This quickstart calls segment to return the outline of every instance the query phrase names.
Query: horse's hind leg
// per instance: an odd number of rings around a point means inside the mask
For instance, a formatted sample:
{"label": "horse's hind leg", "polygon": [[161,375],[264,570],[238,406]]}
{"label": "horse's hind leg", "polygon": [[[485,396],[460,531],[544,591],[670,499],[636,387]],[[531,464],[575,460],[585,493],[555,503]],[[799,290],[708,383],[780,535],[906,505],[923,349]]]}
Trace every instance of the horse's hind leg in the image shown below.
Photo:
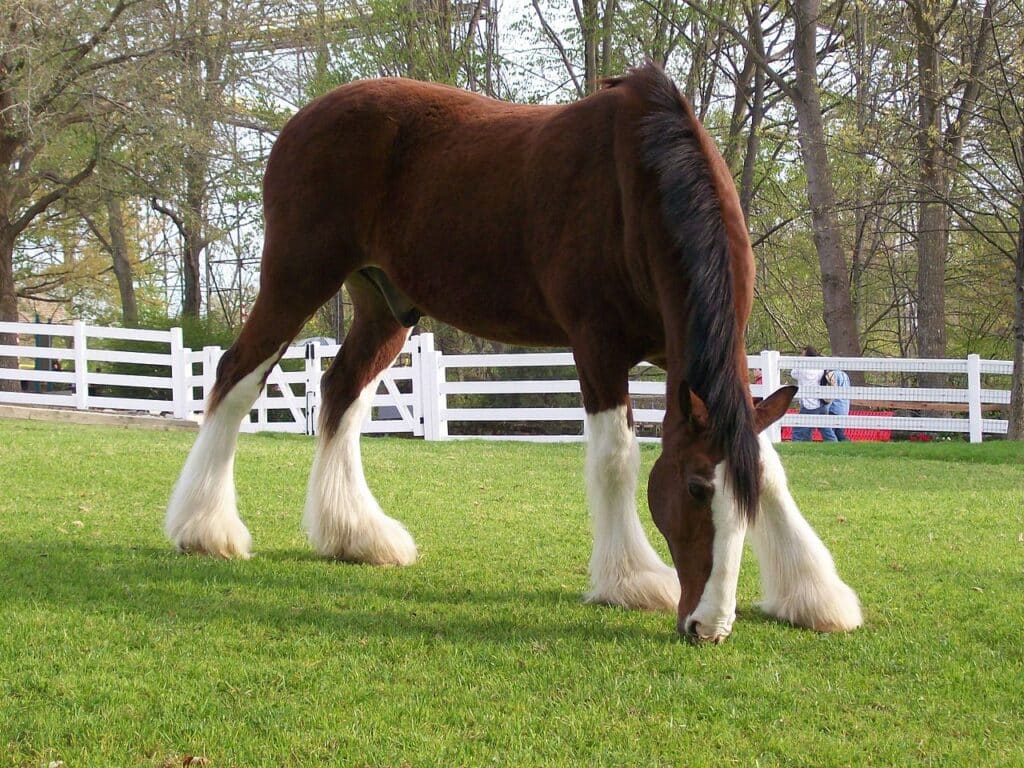
{"label": "horse's hind leg", "polygon": [[628,394],[628,364],[614,366],[609,363],[605,349],[599,344],[589,347],[576,343],[575,352],[585,407],[588,436],[585,461],[585,480],[594,540],[589,569],[591,585],[584,599],[588,602],[651,610],[676,610],[680,596],[679,578],[675,570],[664,564],[649,542],[638,517],[636,495],[640,461],[639,446],[633,429]]}
{"label": "horse's hind leg", "polygon": [[273,284],[263,287],[237,340],[222,358],[218,366],[216,383],[208,398],[204,421],[170,499],[165,520],[165,532],[181,551],[199,552],[221,556],[248,558],[250,550],[250,535],[238,515],[233,477],[233,464],[239,426],[261,391],[267,376],[285,348],[315,309],[318,295],[299,302],[293,295],[284,301]]}
{"label": "horse's hind leg", "polygon": [[398,356],[410,331],[395,319],[378,290],[363,276],[357,273],[346,282],[355,307],[355,319],[340,353],[322,380],[322,407],[320,417],[320,434],[309,482],[304,521],[312,545],[322,555],[350,561],[382,565],[406,565],[415,562],[417,552],[413,539],[400,523],[384,514],[370,490],[364,476],[359,443],[361,427],[371,407],[381,374]]}
{"label": "horse's hind leg", "polygon": [[760,508],[751,530],[753,547],[760,566],[763,597],[760,607],[768,614],[787,622],[821,631],[846,631],[861,626],[863,619],[856,593],[839,577],[830,553],[801,514],[789,491],[784,470],[774,447],[763,433],[760,439],[763,484]]}

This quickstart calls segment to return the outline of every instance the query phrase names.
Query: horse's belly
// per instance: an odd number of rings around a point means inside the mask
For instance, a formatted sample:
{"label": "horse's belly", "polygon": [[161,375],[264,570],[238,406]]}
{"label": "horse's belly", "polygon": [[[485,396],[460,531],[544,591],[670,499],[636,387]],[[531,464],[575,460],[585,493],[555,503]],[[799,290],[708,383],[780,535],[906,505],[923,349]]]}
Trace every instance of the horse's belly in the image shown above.
{"label": "horse's belly", "polygon": [[542,292],[525,269],[501,268],[479,255],[474,260],[460,260],[449,251],[425,255],[403,254],[382,267],[422,313],[473,335],[506,343],[541,346],[565,346],[569,344],[568,337],[544,299]]}

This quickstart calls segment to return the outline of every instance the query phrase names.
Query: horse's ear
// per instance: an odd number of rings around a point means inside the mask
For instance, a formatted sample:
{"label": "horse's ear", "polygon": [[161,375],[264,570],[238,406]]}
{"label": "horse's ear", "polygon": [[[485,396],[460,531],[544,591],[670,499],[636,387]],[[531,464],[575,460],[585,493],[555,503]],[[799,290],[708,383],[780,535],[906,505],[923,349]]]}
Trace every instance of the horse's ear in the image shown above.
{"label": "horse's ear", "polygon": [[688,387],[685,381],[680,384],[679,393],[679,404],[682,416],[689,427],[694,433],[706,430],[708,423],[708,416],[706,407],[702,399]]}
{"label": "horse's ear", "polygon": [[779,419],[785,414],[797,392],[798,387],[790,385],[779,389],[756,404],[755,410],[757,431],[760,432]]}
{"label": "horse's ear", "polygon": [[687,420],[691,417],[692,411],[691,391],[687,382],[684,381],[680,384],[678,396],[678,402],[683,419]]}

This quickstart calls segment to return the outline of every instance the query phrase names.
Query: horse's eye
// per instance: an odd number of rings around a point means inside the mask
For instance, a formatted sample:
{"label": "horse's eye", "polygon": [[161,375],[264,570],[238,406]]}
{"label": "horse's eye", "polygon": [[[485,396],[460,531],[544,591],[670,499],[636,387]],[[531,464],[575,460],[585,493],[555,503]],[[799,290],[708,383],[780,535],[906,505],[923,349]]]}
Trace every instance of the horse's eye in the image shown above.
{"label": "horse's eye", "polygon": [[693,478],[688,481],[688,490],[691,496],[700,503],[706,503],[710,500],[714,493],[714,484],[708,481],[700,478]]}

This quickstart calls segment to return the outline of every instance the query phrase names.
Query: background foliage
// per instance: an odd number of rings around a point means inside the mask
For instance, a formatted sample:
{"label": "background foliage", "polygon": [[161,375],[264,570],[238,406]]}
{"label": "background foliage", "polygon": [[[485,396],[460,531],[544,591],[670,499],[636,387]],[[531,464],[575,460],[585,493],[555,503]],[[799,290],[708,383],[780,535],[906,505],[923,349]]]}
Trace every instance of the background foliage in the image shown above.
{"label": "background foliage", "polygon": [[[277,130],[298,107],[329,88],[359,77],[402,76],[438,81],[521,102],[564,102],[599,88],[599,80],[648,59],[665,65],[716,138],[736,178],[755,246],[759,277],[748,347],[793,350],[807,343],[837,354],[960,356],[968,352],[1018,360],[1024,348],[1024,60],[1024,4],[1019,0],[917,0],[913,2],[789,0],[576,0],[572,3],[421,0],[249,0],[238,2],[143,0],[12,0],[0,17],[0,316],[31,315],[140,323],[162,316],[205,317],[232,332],[244,318],[258,285],[260,174]],[[330,302],[306,334],[344,335],[346,301]],[[446,329],[442,346],[452,350],[488,346]]]}

